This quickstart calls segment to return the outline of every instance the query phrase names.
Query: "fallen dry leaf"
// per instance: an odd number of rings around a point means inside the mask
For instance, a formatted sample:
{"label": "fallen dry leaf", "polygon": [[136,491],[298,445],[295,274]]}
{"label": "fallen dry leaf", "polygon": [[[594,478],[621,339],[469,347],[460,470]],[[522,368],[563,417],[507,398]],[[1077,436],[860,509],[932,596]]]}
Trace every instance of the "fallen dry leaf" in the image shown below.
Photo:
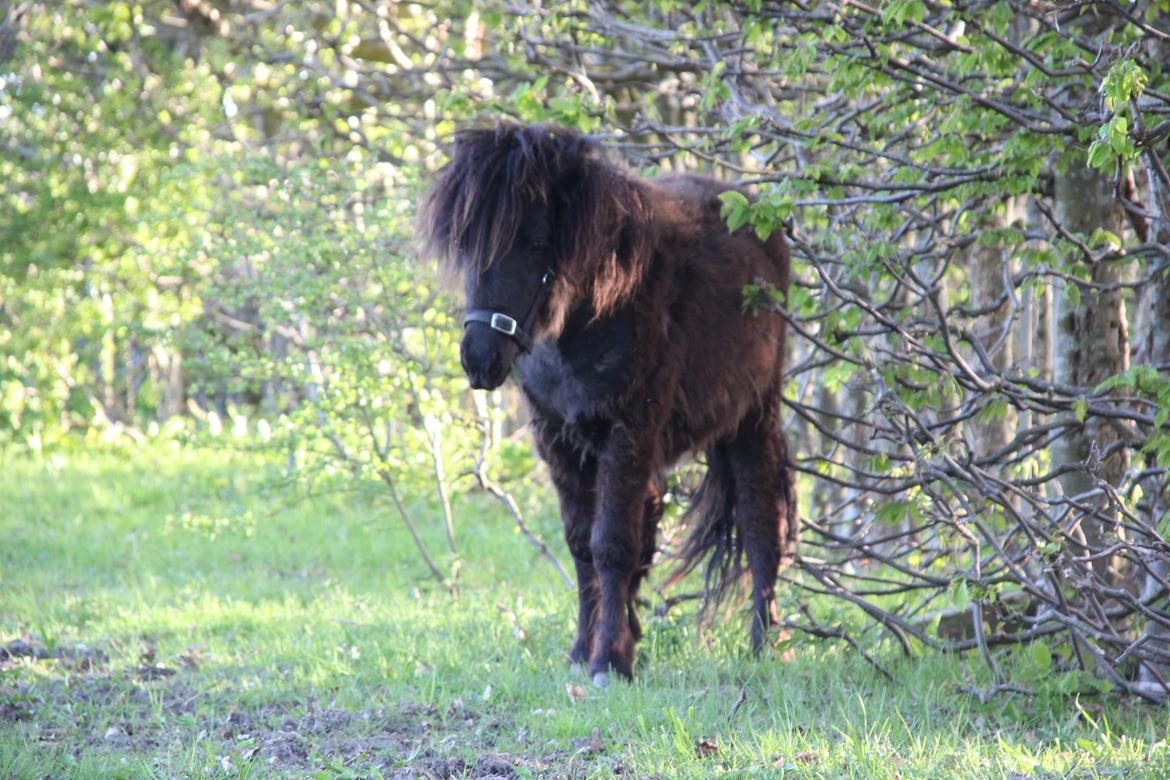
{"label": "fallen dry leaf", "polygon": [[581,686],[570,682],[566,682],[565,687],[566,692],[571,702],[575,704],[585,696],[585,689]]}
{"label": "fallen dry leaf", "polygon": [[592,735],[588,740],[582,739],[573,739],[570,744],[576,752],[582,755],[595,755],[604,752],[605,748],[601,737],[599,728],[595,727],[592,731]]}
{"label": "fallen dry leaf", "polygon": [[812,751],[805,751],[795,755],[795,760],[800,763],[813,763],[820,760],[820,756]]}
{"label": "fallen dry leaf", "polygon": [[497,611],[511,624],[513,636],[520,642],[526,641],[527,635],[519,625],[517,616],[512,610],[498,603],[496,606]]}
{"label": "fallen dry leaf", "polygon": [[197,669],[201,664],[207,660],[208,655],[201,647],[192,646],[187,648],[185,652],[179,656],[179,661],[184,668],[191,670]]}
{"label": "fallen dry leaf", "polygon": [[695,753],[698,758],[704,758],[713,756],[719,753],[719,747],[713,740],[705,738],[697,741],[695,745]]}
{"label": "fallen dry leaf", "polygon": [[779,660],[784,663],[790,663],[796,659],[795,640],[787,630],[782,629],[777,631],[772,643],[774,649],[777,651]]}

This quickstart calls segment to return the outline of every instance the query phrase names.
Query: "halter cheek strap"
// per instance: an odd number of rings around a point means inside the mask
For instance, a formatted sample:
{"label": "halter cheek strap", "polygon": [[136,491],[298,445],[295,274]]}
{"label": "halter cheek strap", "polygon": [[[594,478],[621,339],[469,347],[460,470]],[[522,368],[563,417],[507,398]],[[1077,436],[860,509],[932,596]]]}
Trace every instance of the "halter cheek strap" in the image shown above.
{"label": "halter cheek strap", "polygon": [[465,312],[464,327],[476,322],[482,323],[514,340],[520,347],[523,352],[530,352],[533,344],[530,330],[534,320],[549,295],[551,285],[556,276],[555,270],[550,266],[541,277],[539,288],[522,321],[518,321],[502,312],[485,309],[470,309]]}

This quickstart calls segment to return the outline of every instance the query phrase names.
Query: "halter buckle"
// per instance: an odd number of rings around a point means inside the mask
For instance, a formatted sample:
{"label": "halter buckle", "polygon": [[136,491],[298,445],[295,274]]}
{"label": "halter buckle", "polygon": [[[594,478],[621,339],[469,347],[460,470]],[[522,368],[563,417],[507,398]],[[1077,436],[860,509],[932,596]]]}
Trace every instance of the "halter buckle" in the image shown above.
{"label": "halter buckle", "polygon": [[489,325],[492,329],[509,336],[514,336],[518,329],[518,324],[516,320],[504,314],[495,311],[491,316]]}

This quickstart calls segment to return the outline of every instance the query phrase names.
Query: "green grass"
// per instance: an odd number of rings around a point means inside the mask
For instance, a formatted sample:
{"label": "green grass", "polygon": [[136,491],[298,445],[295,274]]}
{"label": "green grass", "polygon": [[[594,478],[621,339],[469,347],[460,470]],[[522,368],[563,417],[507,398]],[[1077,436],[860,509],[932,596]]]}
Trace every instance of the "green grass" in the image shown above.
{"label": "green grass", "polygon": [[[467,498],[456,507],[463,565],[455,600],[433,584],[389,507],[375,496],[343,494],[290,503],[288,494],[266,488],[280,475],[258,459],[154,445],[131,453],[80,455],[50,464],[9,459],[0,477],[0,646],[31,635],[43,656],[0,660],[0,777],[309,777],[476,776],[496,771],[528,776],[930,778],[1169,777],[1166,710],[1116,698],[1001,695],[982,705],[962,689],[985,682],[977,659],[932,656],[906,661],[881,644],[872,649],[894,676],[889,681],[840,643],[801,640],[784,659],[774,652],[756,660],[745,653],[746,633],[738,621],[696,640],[691,613],[649,619],[634,682],[599,691],[570,674],[563,660],[574,627],[575,599],[493,504]],[[420,504],[416,515],[437,550],[443,538],[430,510]],[[563,557],[549,513],[536,523]]]}

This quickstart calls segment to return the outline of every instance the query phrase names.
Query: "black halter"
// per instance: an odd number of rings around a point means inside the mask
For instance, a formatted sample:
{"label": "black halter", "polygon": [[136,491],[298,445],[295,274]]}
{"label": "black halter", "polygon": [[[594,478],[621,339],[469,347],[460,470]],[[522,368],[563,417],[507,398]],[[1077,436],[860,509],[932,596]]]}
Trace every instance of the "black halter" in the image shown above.
{"label": "black halter", "polygon": [[524,353],[532,350],[532,338],[529,332],[535,318],[548,296],[551,284],[557,274],[551,265],[541,277],[540,286],[524,317],[520,322],[501,312],[484,309],[470,309],[465,312],[464,327],[474,322],[483,323],[516,341]]}

